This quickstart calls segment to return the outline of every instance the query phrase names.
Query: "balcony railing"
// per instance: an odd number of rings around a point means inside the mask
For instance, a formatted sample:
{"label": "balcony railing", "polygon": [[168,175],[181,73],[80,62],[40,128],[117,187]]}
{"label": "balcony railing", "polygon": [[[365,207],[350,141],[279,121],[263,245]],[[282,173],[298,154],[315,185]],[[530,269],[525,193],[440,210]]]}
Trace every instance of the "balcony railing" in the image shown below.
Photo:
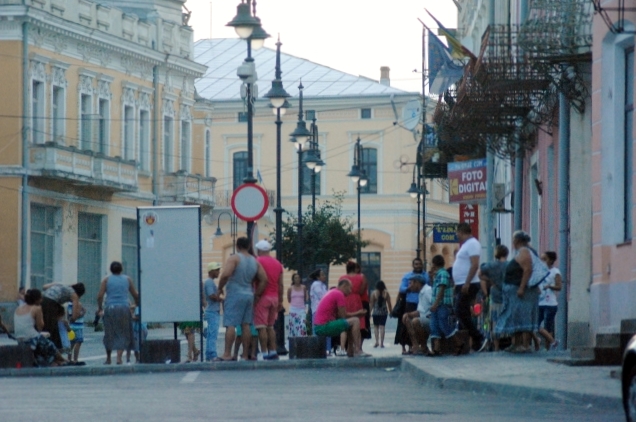
{"label": "balcony railing", "polygon": [[167,201],[186,204],[195,204],[207,207],[215,207],[216,203],[215,198],[215,190],[216,178],[206,178],[199,175],[195,175],[189,174],[183,171],[179,171],[164,176],[163,191],[162,196],[164,201]]}
{"label": "balcony railing", "polygon": [[36,176],[69,181],[75,184],[90,185],[117,191],[138,191],[138,175],[137,166],[134,161],[124,161],[118,158],[108,157],[89,151],[80,150],[74,147],[68,147],[56,144],[52,142],[41,144],[35,144],[30,147],[30,169]]}

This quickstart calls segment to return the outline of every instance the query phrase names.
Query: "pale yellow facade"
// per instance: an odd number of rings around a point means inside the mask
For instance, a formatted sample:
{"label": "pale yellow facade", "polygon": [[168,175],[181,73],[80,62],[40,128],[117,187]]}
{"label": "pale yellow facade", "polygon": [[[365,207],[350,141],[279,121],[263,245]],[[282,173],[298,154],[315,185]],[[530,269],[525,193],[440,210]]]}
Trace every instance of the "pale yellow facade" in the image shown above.
{"label": "pale yellow facade", "polygon": [[[379,274],[394,296],[404,273],[411,270],[411,260],[416,257],[417,227],[417,203],[407,192],[413,179],[413,168],[419,136],[393,123],[396,119],[389,96],[379,97],[359,95],[349,97],[343,96],[331,98],[305,97],[303,104],[304,111],[314,115],[319,129],[319,145],[322,159],[327,164],[318,175],[321,187],[316,197],[317,202],[333,199],[333,192],[344,193],[343,214],[357,225],[357,187],[347,176],[353,163],[356,139],[360,138],[362,147],[377,149],[377,193],[361,193],[361,220],[362,238],[370,243],[362,251],[364,265],[366,253],[380,253]],[[195,106],[195,119],[203,121],[207,118],[210,125],[213,175],[217,180],[217,202],[207,224],[203,224],[203,261],[224,261],[232,252],[232,240],[229,216],[219,214],[232,209],[222,199],[231,195],[234,186],[233,153],[247,150],[247,123],[238,121],[238,113],[245,111],[243,101],[217,101],[207,107]],[[276,183],[276,119],[266,100],[258,99],[255,104],[254,133],[254,173],[260,172],[263,184],[274,200]],[[283,117],[281,174],[282,194],[282,206],[287,213],[296,215],[298,207],[298,155],[289,135],[295,129],[298,118],[298,98],[291,98],[292,106]],[[442,180],[426,180],[429,193],[426,199],[426,223],[439,222],[456,222],[458,218],[458,206],[448,204],[448,193]],[[456,244],[433,244],[429,229],[426,251],[427,261],[435,254],[443,254],[450,266]],[[273,238],[275,222],[274,204],[270,204],[270,209],[258,223],[258,238]],[[393,99],[399,114],[409,100],[422,100],[418,94],[404,92]],[[331,267],[329,279],[331,284],[345,272],[343,267]],[[311,194],[301,196],[303,213],[311,204]],[[261,90],[269,83],[264,75],[259,75]],[[239,220],[238,227],[239,236],[245,233],[245,223]],[[361,109],[371,109],[371,118],[362,118]],[[291,273],[287,273],[285,281],[287,287],[291,282]],[[218,225],[224,236],[214,236]]]}
{"label": "pale yellow facade", "polygon": [[19,286],[39,287],[48,282],[85,283],[88,291],[83,299],[90,309],[95,303],[98,285],[113,260],[123,260],[127,271],[136,278],[136,206],[188,204],[200,205],[205,213],[214,206],[214,178],[203,175],[203,144],[194,127],[194,80],[203,74],[206,67],[193,62],[193,30],[182,21],[181,1],[166,0],[137,6],[135,13],[116,7],[115,1],[90,2],[83,0],[1,0],[0,5],[0,53],[3,57],[0,73],[0,120],[0,313],[9,317]]}

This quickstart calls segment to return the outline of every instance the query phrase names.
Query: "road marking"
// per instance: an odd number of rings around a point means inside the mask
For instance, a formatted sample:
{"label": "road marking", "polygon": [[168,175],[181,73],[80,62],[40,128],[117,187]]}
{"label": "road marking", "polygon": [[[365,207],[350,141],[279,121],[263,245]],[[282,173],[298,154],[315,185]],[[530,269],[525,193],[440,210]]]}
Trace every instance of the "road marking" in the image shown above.
{"label": "road marking", "polygon": [[193,383],[197,378],[200,373],[200,371],[192,371],[194,372],[189,372],[185,375],[181,381],[181,383]]}

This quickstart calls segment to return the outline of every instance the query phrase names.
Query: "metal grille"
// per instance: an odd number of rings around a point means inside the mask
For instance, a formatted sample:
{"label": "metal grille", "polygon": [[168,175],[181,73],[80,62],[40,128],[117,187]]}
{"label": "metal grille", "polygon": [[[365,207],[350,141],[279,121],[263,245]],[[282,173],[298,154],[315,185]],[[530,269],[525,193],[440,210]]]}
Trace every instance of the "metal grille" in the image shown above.
{"label": "metal grille", "polygon": [[78,213],[78,271],[77,282],[83,282],[86,288],[86,292],[82,300],[89,305],[94,305],[96,300],[97,295],[102,276],[102,215],[83,213]]}
{"label": "metal grille", "polygon": [[31,282],[30,287],[35,288],[42,289],[43,285],[53,282],[54,266],[55,221],[56,208],[33,204],[31,206],[31,234],[30,238],[31,244]]}

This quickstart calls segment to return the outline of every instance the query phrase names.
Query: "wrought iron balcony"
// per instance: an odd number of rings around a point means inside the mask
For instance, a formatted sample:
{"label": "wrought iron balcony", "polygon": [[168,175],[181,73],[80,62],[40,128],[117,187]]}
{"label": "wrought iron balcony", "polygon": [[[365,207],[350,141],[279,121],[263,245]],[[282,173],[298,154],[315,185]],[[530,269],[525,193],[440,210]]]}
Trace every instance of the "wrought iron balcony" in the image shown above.
{"label": "wrought iron balcony", "polygon": [[171,202],[183,204],[189,204],[200,205],[203,207],[214,208],[216,204],[215,197],[215,192],[216,178],[208,178],[198,175],[189,174],[181,170],[174,173],[165,175],[163,181],[162,200],[165,202]]}
{"label": "wrought iron balcony", "polygon": [[80,150],[74,147],[63,146],[52,142],[41,144],[34,144],[30,146],[30,170],[32,176],[67,181],[73,184],[88,186],[88,185],[113,191],[122,191],[133,192],[138,190],[138,172],[136,162],[132,161],[125,161],[116,157],[107,157],[92,151]]}

